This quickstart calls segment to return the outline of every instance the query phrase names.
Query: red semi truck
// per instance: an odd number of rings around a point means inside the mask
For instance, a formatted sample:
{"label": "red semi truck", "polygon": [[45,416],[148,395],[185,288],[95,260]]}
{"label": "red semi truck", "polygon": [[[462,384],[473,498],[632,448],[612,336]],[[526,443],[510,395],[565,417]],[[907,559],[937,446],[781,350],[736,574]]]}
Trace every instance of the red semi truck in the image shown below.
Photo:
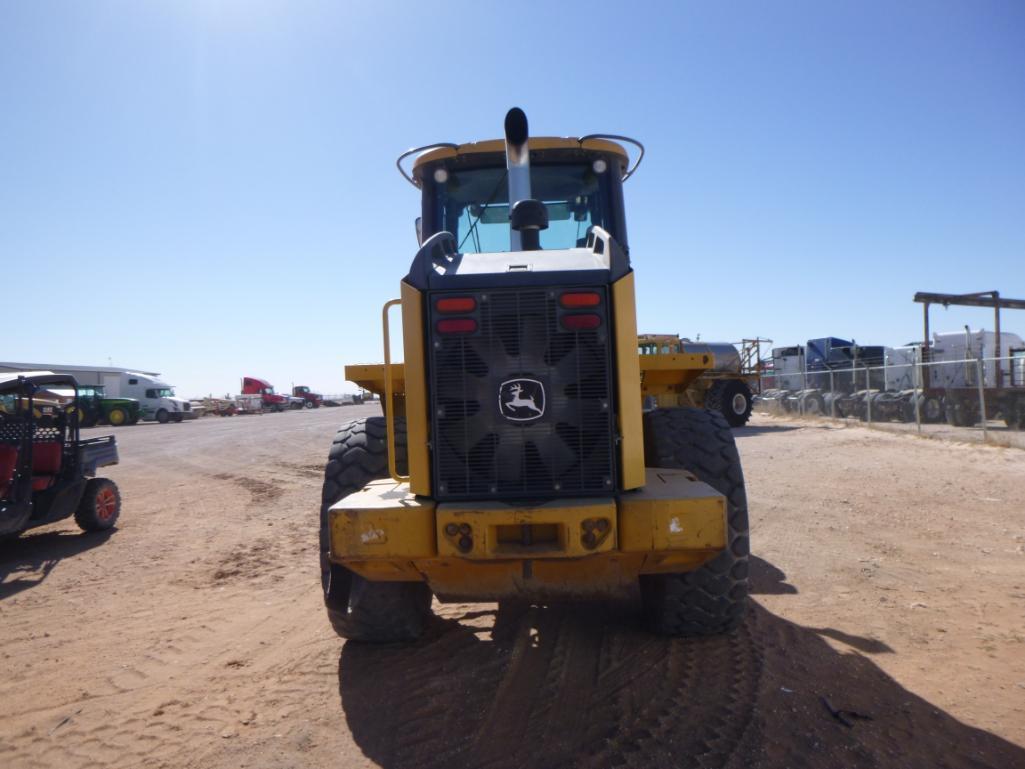
{"label": "red semi truck", "polygon": [[264,410],[283,411],[290,407],[290,399],[286,396],[275,393],[274,388],[269,382],[255,377],[244,377],[242,381],[242,395],[260,395]]}
{"label": "red semi truck", "polygon": [[312,392],[308,386],[299,385],[293,387],[293,396],[303,399],[305,408],[319,408],[323,402],[323,394]]}

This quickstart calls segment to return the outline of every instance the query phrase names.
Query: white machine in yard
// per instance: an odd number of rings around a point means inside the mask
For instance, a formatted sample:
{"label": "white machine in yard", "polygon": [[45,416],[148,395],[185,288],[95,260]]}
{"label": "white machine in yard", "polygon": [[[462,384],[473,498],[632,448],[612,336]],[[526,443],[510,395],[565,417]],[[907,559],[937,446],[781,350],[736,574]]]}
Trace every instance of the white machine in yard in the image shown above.
{"label": "white machine in yard", "polygon": [[165,423],[169,421],[181,421],[198,417],[198,411],[193,409],[189,401],[176,396],[173,386],[154,377],[138,372],[123,372],[118,375],[104,374],[104,384],[108,393],[118,393],[120,397],[131,397],[139,400],[142,409],[143,419]]}

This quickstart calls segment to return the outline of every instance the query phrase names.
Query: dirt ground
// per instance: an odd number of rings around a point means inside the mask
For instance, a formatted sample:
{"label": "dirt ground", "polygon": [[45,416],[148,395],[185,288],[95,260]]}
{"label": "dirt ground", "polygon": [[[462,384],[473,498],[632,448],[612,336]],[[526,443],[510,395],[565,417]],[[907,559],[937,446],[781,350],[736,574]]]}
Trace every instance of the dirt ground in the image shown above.
{"label": "dirt ground", "polygon": [[[343,642],[331,633],[320,603],[315,532],[323,461],[336,425],[375,406],[118,428],[122,465],[109,469],[125,498],[121,526],[110,536],[83,535],[68,521],[0,546],[0,767],[176,767],[280,769],[287,767],[1025,767],[1025,451],[946,442],[849,426],[759,417],[737,433],[751,500],[754,593],[747,621],[730,637],[667,641],[639,628],[634,605],[523,606],[486,604],[434,606],[439,617],[419,644],[383,648]],[[859,716],[832,717],[826,704]]]}

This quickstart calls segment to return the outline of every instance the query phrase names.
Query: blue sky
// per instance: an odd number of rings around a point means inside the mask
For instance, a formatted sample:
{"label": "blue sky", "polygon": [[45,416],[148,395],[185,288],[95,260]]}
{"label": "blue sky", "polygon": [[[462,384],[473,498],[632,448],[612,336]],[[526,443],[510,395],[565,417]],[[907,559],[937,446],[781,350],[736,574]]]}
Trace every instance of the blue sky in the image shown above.
{"label": "blue sky", "polygon": [[[0,270],[8,326],[0,359],[131,366],[164,372],[185,396],[236,391],[242,374],[263,376],[282,389],[294,380],[330,393],[345,390],[344,363],[380,361],[380,305],[394,295],[416,248],[417,193],[394,172],[394,157],[410,145],[498,137],[508,107],[524,107],[534,135],[628,134],[645,142],[649,155],[625,188],[641,330],[729,340],[757,334],[787,345],[823,335],[850,336],[865,344],[902,344],[920,335],[921,308],[910,301],[916,290],[1025,294],[1025,9],[1020,2],[519,3],[515,14],[499,3],[157,2],[22,2],[0,4]],[[988,311],[937,311],[933,328],[992,325]],[[1007,313],[1003,327],[1025,336],[1025,313]]]}

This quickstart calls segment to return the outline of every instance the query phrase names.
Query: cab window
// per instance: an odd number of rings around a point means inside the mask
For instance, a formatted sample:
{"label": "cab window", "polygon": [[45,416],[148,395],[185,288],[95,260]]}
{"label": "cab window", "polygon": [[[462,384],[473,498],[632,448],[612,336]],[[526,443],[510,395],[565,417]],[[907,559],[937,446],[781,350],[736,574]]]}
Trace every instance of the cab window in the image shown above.
{"label": "cab window", "polygon": [[[446,230],[455,234],[459,252],[463,253],[506,252],[510,250],[509,205],[507,170],[503,166],[447,171],[445,180],[435,185],[439,230]],[[590,161],[570,164],[533,165],[531,169],[531,195],[546,204],[549,222],[548,228],[540,232],[540,244],[543,249],[564,249],[584,246],[590,227],[597,225],[607,229],[612,229],[606,173],[597,173]]]}

